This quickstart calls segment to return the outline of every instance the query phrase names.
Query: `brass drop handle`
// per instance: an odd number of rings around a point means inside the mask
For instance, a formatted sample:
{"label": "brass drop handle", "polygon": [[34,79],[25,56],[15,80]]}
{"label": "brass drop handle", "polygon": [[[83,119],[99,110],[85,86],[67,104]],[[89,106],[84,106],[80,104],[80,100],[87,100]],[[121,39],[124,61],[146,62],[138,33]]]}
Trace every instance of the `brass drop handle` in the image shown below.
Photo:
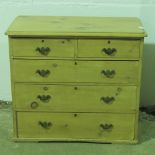
{"label": "brass drop handle", "polygon": [[101,97],[100,100],[107,104],[111,104],[116,100],[114,99],[116,98],[107,96],[105,97]]}
{"label": "brass drop handle", "polygon": [[39,121],[38,123],[42,128],[47,129],[51,128],[52,127],[52,123],[50,122],[43,121],[45,122]]}
{"label": "brass drop handle", "polygon": [[36,103],[35,101],[31,103],[31,108],[34,109],[35,109],[39,106],[37,102]]}
{"label": "brass drop handle", "polygon": [[36,69],[36,73],[43,77],[48,77],[50,73],[50,71],[48,70],[41,69],[43,70],[38,69],[37,71]]}
{"label": "brass drop handle", "polygon": [[113,125],[111,124],[100,124],[100,127],[104,130],[112,130],[113,129]]}
{"label": "brass drop handle", "polygon": [[117,50],[118,49],[112,48],[103,48],[102,51],[103,52],[108,55],[110,56],[114,55],[115,52],[116,54]]}
{"label": "brass drop handle", "polygon": [[51,96],[49,95],[38,95],[37,98],[41,100],[39,101],[45,102],[49,102],[51,98]]}
{"label": "brass drop handle", "polygon": [[47,56],[51,50],[50,49],[49,47],[37,47],[36,50],[37,51],[42,55]]}
{"label": "brass drop handle", "polygon": [[115,70],[111,70],[107,69],[108,70],[103,70],[102,69],[101,74],[107,77],[108,78],[113,78],[114,77],[116,73]]}

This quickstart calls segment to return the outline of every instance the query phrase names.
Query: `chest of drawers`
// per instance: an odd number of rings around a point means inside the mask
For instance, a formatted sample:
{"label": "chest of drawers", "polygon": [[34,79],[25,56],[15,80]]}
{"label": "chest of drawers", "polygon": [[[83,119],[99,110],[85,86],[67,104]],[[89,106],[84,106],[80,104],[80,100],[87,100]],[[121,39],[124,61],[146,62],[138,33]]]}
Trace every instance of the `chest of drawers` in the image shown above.
{"label": "chest of drawers", "polygon": [[141,70],[143,45],[145,34],[140,20],[136,18],[122,18],[84,17],[50,17],[28,16],[19,16],[14,21],[9,28],[7,32],[9,39],[11,70],[12,87],[13,109],[14,139],[20,141],[82,141],[112,143],[120,142],[133,143],[137,142],[137,136],[139,105]]}

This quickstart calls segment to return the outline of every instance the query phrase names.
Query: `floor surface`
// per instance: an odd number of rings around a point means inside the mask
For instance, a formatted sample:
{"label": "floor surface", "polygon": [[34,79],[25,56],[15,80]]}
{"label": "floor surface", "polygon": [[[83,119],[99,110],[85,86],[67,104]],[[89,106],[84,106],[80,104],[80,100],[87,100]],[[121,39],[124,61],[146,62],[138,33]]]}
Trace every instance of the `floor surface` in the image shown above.
{"label": "floor surface", "polygon": [[143,115],[140,119],[139,124],[139,143],[137,144],[105,144],[83,143],[64,143],[54,142],[42,143],[24,142],[20,143],[14,142],[11,140],[12,134],[12,114],[9,106],[4,108],[0,108],[0,155],[154,155],[155,153],[155,121],[154,119],[148,120],[147,116]]}

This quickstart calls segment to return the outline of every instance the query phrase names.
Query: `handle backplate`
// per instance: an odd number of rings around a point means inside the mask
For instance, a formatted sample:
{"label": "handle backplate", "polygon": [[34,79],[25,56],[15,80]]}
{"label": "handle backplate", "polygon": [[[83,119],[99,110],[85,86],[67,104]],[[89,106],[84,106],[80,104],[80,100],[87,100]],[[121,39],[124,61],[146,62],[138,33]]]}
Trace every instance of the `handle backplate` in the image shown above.
{"label": "handle backplate", "polygon": [[109,124],[105,123],[107,124],[100,124],[100,126],[103,130],[107,131],[112,130],[114,126],[112,125],[114,124]]}
{"label": "handle backplate", "polygon": [[37,97],[40,101],[45,102],[49,102],[51,98],[51,96],[49,95],[38,95]]}
{"label": "handle backplate", "polygon": [[51,50],[49,47],[37,47],[36,50],[37,51],[42,55],[47,56]]}
{"label": "handle backplate", "polygon": [[35,71],[37,72],[36,73],[40,75],[42,77],[48,77],[50,73],[50,70],[46,70],[42,69],[41,70],[39,69]]}
{"label": "handle backplate", "polygon": [[47,129],[51,128],[52,127],[52,123],[50,122],[42,121],[44,122],[40,121],[38,123],[42,128]]}
{"label": "handle backplate", "polygon": [[100,98],[101,101],[107,104],[112,104],[115,100],[115,98],[113,97],[106,96],[105,98],[104,96]]}
{"label": "handle backplate", "polygon": [[101,75],[103,75],[108,78],[113,78],[114,77],[116,73],[115,70],[111,70],[107,69],[106,70],[102,70],[101,73]]}
{"label": "handle backplate", "polygon": [[114,48],[103,48],[102,51],[103,52],[108,55],[111,56],[112,56],[118,51]]}

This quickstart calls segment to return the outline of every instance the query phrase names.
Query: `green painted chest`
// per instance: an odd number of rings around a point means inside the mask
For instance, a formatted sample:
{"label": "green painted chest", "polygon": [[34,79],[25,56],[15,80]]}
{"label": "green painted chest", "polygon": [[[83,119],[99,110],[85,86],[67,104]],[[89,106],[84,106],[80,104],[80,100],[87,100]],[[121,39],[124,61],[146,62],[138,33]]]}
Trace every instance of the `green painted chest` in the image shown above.
{"label": "green painted chest", "polygon": [[19,16],[14,21],[9,28],[7,32],[9,39],[12,84],[14,135],[14,139],[20,141],[82,141],[112,143],[120,142],[127,143],[133,143],[137,142],[137,130],[138,124],[139,104],[141,73],[143,44],[145,35],[142,25],[139,19],[135,18],[130,18],[82,17],[60,17],[26,16]]}

